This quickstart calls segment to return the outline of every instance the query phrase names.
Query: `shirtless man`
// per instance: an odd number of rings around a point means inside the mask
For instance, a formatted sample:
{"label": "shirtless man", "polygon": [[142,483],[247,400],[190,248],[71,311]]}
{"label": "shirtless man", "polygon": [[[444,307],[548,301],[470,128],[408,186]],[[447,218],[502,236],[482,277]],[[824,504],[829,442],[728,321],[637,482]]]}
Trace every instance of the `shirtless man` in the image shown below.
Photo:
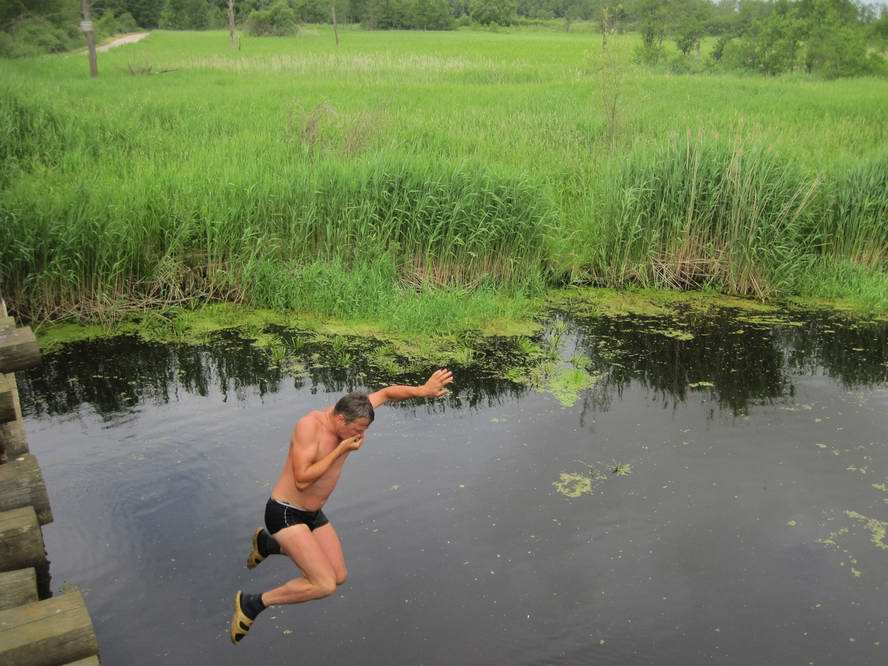
{"label": "shirtless man", "polygon": [[361,449],[365,432],[375,418],[374,409],[386,402],[422,397],[437,398],[447,394],[445,387],[454,380],[450,370],[440,369],[433,373],[422,387],[390,386],[370,394],[350,393],[325,410],[312,412],[300,419],[294,428],[283,469],[267,503],[265,513],[266,529],[258,528],[252,537],[252,548],[247,560],[247,567],[253,569],[269,555],[283,553],[290,557],[303,574],[279,587],[260,594],[236,593],[230,629],[231,641],[236,644],[245,637],[259,613],[268,606],[299,603],[328,596],[346,580],[347,572],[339,538],[321,509],[335,488],[345,462],[350,453]]}

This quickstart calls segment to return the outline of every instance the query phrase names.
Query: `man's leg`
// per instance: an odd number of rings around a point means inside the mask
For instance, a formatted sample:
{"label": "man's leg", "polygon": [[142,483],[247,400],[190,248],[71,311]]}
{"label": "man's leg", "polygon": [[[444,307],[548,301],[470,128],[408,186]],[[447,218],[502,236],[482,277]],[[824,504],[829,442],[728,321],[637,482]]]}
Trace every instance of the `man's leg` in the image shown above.
{"label": "man's leg", "polygon": [[274,538],[279,543],[284,554],[288,555],[302,572],[302,576],[294,579],[283,585],[259,595],[247,595],[237,592],[234,602],[234,612],[230,625],[230,639],[236,644],[245,637],[260,612],[270,605],[299,603],[328,596],[335,591],[337,583],[337,574],[324,552],[319,542],[304,523],[285,528],[275,533]]}
{"label": "man's leg", "polygon": [[303,575],[260,595],[264,606],[270,605],[299,603],[328,596],[336,590],[337,574],[315,535],[321,528],[313,534],[306,525],[300,524],[285,528],[275,533],[274,538],[279,543],[284,554],[288,555],[301,571]]}
{"label": "man's leg", "polygon": [[340,540],[331,523],[328,523],[318,528],[312,533],[326,556],[334,571],[336,584],[340,585],[344,583],[348,575]]}

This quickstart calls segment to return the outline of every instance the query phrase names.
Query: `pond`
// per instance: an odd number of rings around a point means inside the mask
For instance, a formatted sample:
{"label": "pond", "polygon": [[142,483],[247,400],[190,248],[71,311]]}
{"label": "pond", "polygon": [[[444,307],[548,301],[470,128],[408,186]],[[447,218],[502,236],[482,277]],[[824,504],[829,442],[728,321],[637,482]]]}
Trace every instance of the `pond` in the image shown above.
{"label": "pond", "polygon": [[731,309],[706,316],[599,317],[558,311],[535,339],[477,339],[447,399],[382,407],[362,449],[352,456],[325,510],[343,541],[350,579],[329,599],[265,611],[240,646],[229,644],[228,622],[235,590],[265,591],[296,575],[285,557],[271,557],[253,572],[244,567],[250,541],[286,452],[291,428],[301,414],[330,405],[344,391],[420,381],[435,367],[385,372],[366,362],[373,344],[353,338],[322,344],[297,331],[273,330],[279,344],[271,351],[227,332],[202,345],[150,344],[131,337],[73,343],[46,355],[41,366],[18,377],[30,447],[41,463],[56,520],[44,528],[54,591],[76,583],[85,594],[105,664],[542,664],[876,664],[888,660],[888,594],[888,325],[821,313],[757,318]]}

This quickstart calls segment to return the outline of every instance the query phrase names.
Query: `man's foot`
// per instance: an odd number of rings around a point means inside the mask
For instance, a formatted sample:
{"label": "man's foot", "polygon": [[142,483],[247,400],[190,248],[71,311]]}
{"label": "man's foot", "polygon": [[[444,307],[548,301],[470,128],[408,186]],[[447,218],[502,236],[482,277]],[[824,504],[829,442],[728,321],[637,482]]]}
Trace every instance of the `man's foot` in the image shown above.
{"label": "man's foot", "polygon": [[267,557],[260,553],[259,546],[259,540],[260,536],[263,531],[263,528],[258,528],[255,532],[252,538],[252,547],[246,562],[247,569],[253,569]]}
{"label": "man's foot", "polygon": [[242,591],[237,591],[234,601],[234,612],[230,624],[230,637],[233,644],[238,644],[246,635],[249,631],[254,620],[245,613],[241,603],[242,601]]}
{"label": "man's foot", "polygon": [[269,555],[274,554],[280,554],[280,547],[276,540],[263,528],[258,528],[254,533],[251,544],[251,551],[248,556],[246,563],[247,569],[253,569]]}

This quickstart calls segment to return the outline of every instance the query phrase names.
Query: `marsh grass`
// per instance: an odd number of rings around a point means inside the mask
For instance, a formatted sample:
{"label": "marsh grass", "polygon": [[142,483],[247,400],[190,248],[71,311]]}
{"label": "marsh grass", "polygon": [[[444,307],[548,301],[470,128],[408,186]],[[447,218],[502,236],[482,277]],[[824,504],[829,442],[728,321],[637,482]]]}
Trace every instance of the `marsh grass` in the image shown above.
{"label": "marsh grass", "polygon": [[[72,316],[111,319],[126,311],[223,300],[344,318],[382,318],[390,325],[456,330],[462,324],[524,314],[545,288],[564,284],[647,285],[683,289],[704,286],[763,298],[817,288],[811,271],[829,272],[836,294],[869,294],[885,280],[886,236],[885,82],[867,79],[831,82],[734,76],[684,77],[650,72],[630,64],[633,36],[611,35],[604,55],[597,35],[535,32],[447,34],[347,32],[337,52],[324,28],[292,39],[244,39],[242,51],[228,52],[225,33],[154,33],[147,40],[103,56],[103,77],[93,82],[82,76],[80,59],[63,56],[5,62],[0,84],[0,272],[2,288],[18,315],[38,319]],[[600,64],[619,69],[618,95],[601,94]],[[168,75],[132,77],[126,64],[143,62]]]}

